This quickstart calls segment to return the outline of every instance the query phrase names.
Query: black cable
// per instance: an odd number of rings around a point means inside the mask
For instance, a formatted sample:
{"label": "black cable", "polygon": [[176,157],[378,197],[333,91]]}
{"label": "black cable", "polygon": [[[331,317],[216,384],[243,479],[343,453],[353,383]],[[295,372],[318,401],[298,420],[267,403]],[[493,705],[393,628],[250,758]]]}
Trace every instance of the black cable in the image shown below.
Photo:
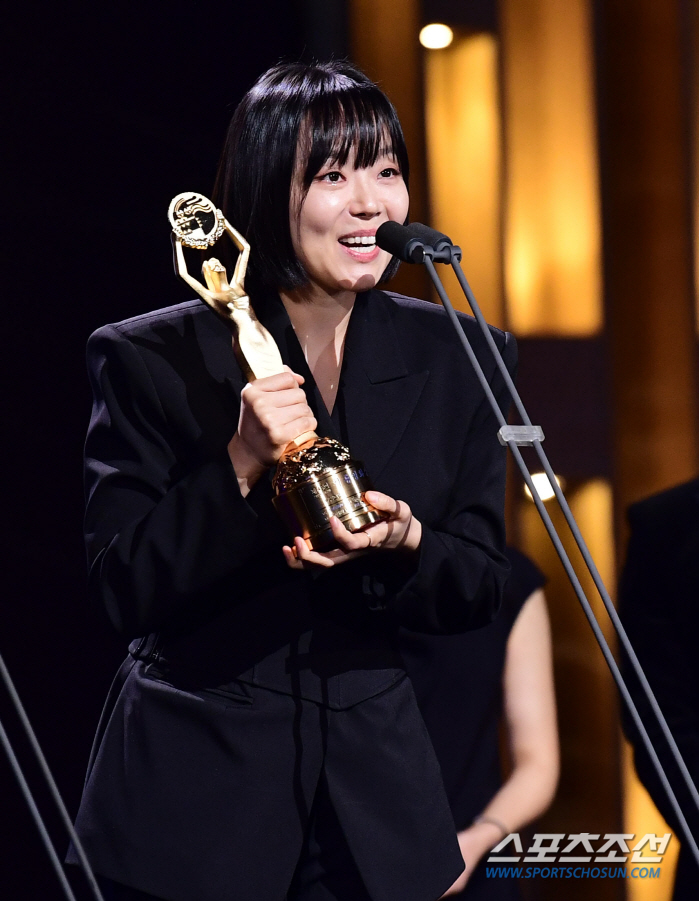
{"label": "black cable", "polygon": [[[29,741],[55,804],[77,854],[79,864],[96,901],[104,900],[82,845],[76,833],[69,815],[27,715],[3,659],[0,654],[0,674]],[[47,847],[47,851],[53,862],[58,865],[62,886],[70,892],[63,870],[53,848],[40,815],[20,770],[13,765],[16,777],[19,781],[28,804]],[[16,759],[6,735],[3,729],[2,734],[6,752],[11,762]],[[72,893],[67,896],[74,901]]]}

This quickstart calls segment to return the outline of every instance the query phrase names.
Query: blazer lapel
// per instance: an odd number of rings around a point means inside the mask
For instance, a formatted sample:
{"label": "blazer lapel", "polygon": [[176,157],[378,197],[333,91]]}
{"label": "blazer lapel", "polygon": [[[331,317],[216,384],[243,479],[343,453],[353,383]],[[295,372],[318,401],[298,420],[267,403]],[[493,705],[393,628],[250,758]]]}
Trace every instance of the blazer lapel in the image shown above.
{"label": "blazer lapel", "polygon": [[[357,295],[348,327],[340,383],[350,450],[354,458],[363,462],[371,478],[375,481],[388,463],[406,428],[429,375],[428,370],[413,372],[407,366],[391,317],[391,302],[383,292],[375,290]],[[280,299],[271,293],[255,298],[255,312],[277,342],[284,362],[307,379],[304,387],[319,424],[318,433],[331,437],[339,437],[317,389],[286,311]]]}
{"label": "blazer lapel", "polygon": [[347,429],[352,456],[364,463],[370,477],[375,481],[388,463],[406,428],[429,375],[429,370],[411,372],[405,361],[390,313],[390,300],[380,291],[374,290],[357,296],[347,332],[340,389],[343,391]]}
{"label": "blazer lapel", "polygon": [[337,431],[318,389],[283,303],[276,293],[270,292],[255,299],[254,309],[261,323],[268,329],[278,346],[283,362],[295,372],[303,376],[305,380],[303,387],[309,404],[318,422],[317,431],[319,435],[339,439]]}

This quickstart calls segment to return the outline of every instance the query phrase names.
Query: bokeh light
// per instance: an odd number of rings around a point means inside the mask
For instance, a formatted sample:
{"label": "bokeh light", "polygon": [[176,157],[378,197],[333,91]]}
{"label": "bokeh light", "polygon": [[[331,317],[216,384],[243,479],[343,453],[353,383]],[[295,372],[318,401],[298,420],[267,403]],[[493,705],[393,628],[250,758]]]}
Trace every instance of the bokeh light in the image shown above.
{"label": "bokeh light", "polygon": [[422,46],[428,49],[441,49],[445,48],[451,44],[453,40],[453,30],[446,25],[439,23],[432,23],[423,27],[419,34],[419,39]]}

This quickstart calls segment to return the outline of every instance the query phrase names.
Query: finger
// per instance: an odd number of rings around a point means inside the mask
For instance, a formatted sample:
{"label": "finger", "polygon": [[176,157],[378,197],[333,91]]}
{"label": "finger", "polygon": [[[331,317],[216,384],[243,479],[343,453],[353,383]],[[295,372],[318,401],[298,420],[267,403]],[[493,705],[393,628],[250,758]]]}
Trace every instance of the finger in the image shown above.
{"label": "finger", "polygon": [[283,426],[298,419],[306,418],[313,419],[313,413],[306,403],[297,403],[287,406],[281,406],[262,404],[254,410],[258,419],[266,428]]}
{"label": "finger", "polygon": [[287,405],[275,406],[260,411],[259,417],[262,421],[265,417],[271,422],[272,420],[278,423],[285,423],[304,418],[314,419],[313,412],[307,403],[305,398],[301,401]]}
{"label": "finger", "polygon": [[293,439],[292,437],[291,441],[308,432],[315,432],[317,428],[317,421],[313,415],[304,415],[294,420],[292,424],[290,424],[290,430],[294,432]]}
{"label": "finger", "polygon": [[299,385],[305,384],[305,377],[299,374],[294,372],[290,367],[285,364],[284,367],[284,371],[291,373],[297,381]]}
{"label": "finger", "polygon": [[386,512],[390,514],[392,518],[399,516],[401,511],[402,506],[400,502],[389,496],[380,492],[373,490],[368,490],[364,496],[366,501],[378,510],[382,512]]}
{"label": "finger", "polygon": [[282,549],[283,555],[288,566],[294,569],[302,569],[308,564],[314,564],[321,565],[326,567],[334,565],[336,557],[345,556],[338,548],[323,554],[310,550],[303,538],[297,538],[293,547],[285,546]]}
{"label": "finger", "polygon": [[367,537],[369,542],[367,549],[377,550],[383,548],[391,537],[394,527],[394,521],[390,519],[375,524],[363,530],[360,534]]}
{"label": "finger", "polygon": [[295,539],[295,545],[296,555],[303,565],[316,565],[325,568],[330,568],[334,565],[334,561],[330,556],[311,550],[304,539],[297,536]]}
{"label": "finger", "polygon": [[353,533],[346,529],[345,525],[335,516],[330,517],[330,525],[335,539],[342,549],[349,552],[368,550],[371,546],[371,536],[366,531]]}
{"label": "finger", "polygon": [[288,546],[284,546],[282,550],[285,561],[289,568],[296,570],[303,570],[303,565],[302,561],[298,560],[294,552],[295,550]]}
{"label": "finger", "polygon": [[316,566],[327,568],[344,563],[361,555],[364,551],[350,551],[346,550],[341,547],[334,548],[326,552],[322,552],[314,551],[308,547],[303,539],[296,538],[295,549],[298,556],[303,562],[305,568],[312,568]]}
{"label": "finger", "polygon": [[275,424],[268,429],[268,433],[269,439],[275,447],[283,449],[301,435],[307,432],[311,432],[315,430],[317,424],[315,418],[305,416],[284,424]]}
{"label": "finger", "polygon": [[303,390],[297,386],[292,389],[286,389],[270,392],[265,392],[258,395],[258,403],[277,409],[302,405],[309,410],[307,397]]}
{"label": "finger", "polygon": [[249,384],[260,391],[278,391],[286,389],[295,389],[302,383],[298,380],[303,378],[289,370],[255,380]]}

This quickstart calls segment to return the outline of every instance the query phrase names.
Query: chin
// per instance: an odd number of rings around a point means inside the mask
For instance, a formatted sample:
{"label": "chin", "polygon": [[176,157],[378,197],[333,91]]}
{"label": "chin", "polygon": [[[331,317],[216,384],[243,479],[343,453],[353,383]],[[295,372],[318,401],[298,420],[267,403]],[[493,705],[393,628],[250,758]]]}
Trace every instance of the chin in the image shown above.
{"label": "chin", "polygon": [[372,289],[376,286],[380,277],[373,273],[365,272],[357,276],[340,280],[339,284],[342,289],[351,291],[358,293]]}

